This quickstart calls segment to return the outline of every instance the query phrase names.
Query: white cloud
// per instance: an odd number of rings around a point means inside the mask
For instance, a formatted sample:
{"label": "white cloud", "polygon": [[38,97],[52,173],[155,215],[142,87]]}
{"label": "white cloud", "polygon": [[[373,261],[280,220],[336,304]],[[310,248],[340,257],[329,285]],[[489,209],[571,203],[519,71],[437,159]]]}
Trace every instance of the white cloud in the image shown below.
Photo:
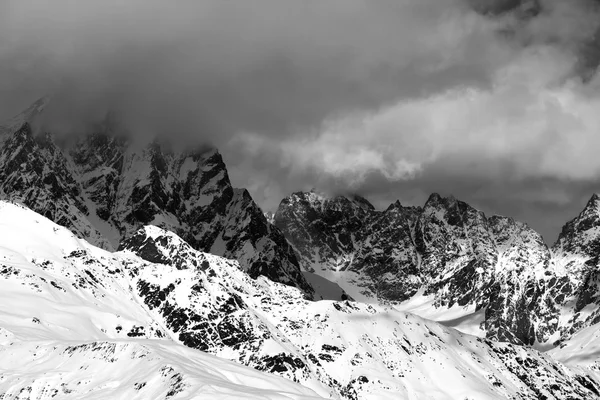
{"label": "white cloud", "polygon": [[326,121],[312,134],[293,136],[280,141],[272,141],[258,134],[240,134],[233,142],[252,150],[254,156],[267,152],[279,157],[283,166],[289,166],[293,174],[300,175],[312,170],[345,182],[352,188],[359,185],[375,170],[391,181],[413,179],[430,165],[441,164],[461,177],[487,177],[491,179],[507,172],[499,166],[510,165],[513,179],[543,178],[578,179],[598,178],[600,174],[600,157],[596,156],[600,143],[600,93],[590,95],[590,84],[585,85],[577,78],[568,78],[573,66],[573,60],[553,46],[539,46],[522,52],[513,62],[498,70],[490,88],[460,87],[420,99],[405,99],[384,108],[369,112],[359,112]]}

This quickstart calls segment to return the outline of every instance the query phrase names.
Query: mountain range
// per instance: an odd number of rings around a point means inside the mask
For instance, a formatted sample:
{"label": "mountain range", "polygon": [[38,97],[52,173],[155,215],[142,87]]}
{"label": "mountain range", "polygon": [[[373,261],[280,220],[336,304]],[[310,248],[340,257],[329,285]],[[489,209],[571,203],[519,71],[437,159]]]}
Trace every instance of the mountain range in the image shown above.
{"label": "mountain range", "polygon": [[556,346],[578,330],[599,322],[598,259],[600,253],[600,198],[594,194],[580,215],[565,225],[556,243],[549,248],[541,236],[525,224],[503,216],[489,216],[461,201],[432,194],[423,207],[403,206],[398,202],[379,212],[366,200],[358,196],[328,198],[313,191],[294,193],[282,201],[274,217],[274,224],[281,229],[295,249],[304,268],[336,282],[353,297],[365,301],[385,301],[400,305],[427,301],[434,310],[463,309],[463,317],[469,315],[482,335],[494,340],[541,346]]}
{"label": "mountain range", "polygon": [[[600,198],[594,194],[580,215],[565,225],[556,243],[549,248],[539,234],[525,224],[504,216],[489,216],[461,201],[433,193],[423,207],[405,206],[397,202],[380,211],[360,196],[327,197],[314,191],[295,193],[283,199],[275,214],[265,214],[245,190],[232,187],[222,156],[214,148],[176,149],[161,140],[140,141],[123,134],[111,116],[68,141],[36,124],[49,99],[43,98],[0,128],[0,394],[0,398],[155,398],[261,398],[572,399],[600,398],[599,308]],[[114,367],[120,374],[95,373]]]}
{"label": "mountain range", "polygon": [[472,336],[391,307],[348,301],[309,301],[300,289],[274,282],[264,277],[251,278],[237,262],[195,250],[175,234],[154,226],[144,226],[122,242],[121,251],[112,253],[90,245],[62,227],[23,206],[0,201],[0,393],[5,398],[169,398],[354,399],[391,398],[446,399],[452,398],[583,399],[600,398],[600,382],[594,370],[555,361],[564,354],[552,357],[529,348]]}

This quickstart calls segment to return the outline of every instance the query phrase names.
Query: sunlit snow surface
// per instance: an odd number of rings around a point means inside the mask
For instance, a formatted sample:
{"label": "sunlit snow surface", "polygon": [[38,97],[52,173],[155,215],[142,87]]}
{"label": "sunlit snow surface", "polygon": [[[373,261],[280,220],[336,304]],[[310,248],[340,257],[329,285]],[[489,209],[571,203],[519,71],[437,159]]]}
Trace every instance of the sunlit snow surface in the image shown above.
{"label": "sunlit snow surface", "polygon": [[484,320],[484,309],[476,311],[474,305],[462,306],[456,304],[452,307],[448,308],[435,306],[435,299],[433,295],[425,296],[422,290],[410,299],[402,303],[395,305],[394,308],[400,311],[413,313],[427,319],[438,322],[446,326],[451,327],[468,334],[481,337],[485,337],[485,332],[481,327]]}
{"label": "sunlit snow surface", "polygon": [[600,386],[581,369],[570,369],[539,352],[517,346],[494,343],[392,308],[353,302],[307,301],[300,290],[272,282],[262,277],[254,281],[233,261],[195,251],[176,235],[151,226],[137,233],[161,263],[144,262],[133,250],[110,254],[74,237],[70,232],[23,207],[0,202],[0,399],[90,398],[95,399],[241,399],[301,399],[317,397],[351,399],[595,399]]}
{"label": "sunlit snow surface", "polygon": [[18,398],[43,399],[47,398],[90,399],[222,399],[260,399],[295,400],[320,398],[312,391],[288,380],[254,370],[168,341],[136,340],[77,342],[39,341],[16,341],[8,346],[0,346],[0,391],[7,399]]}
{"label": "sunlit snow surface", "polygon": [[[133,297],[127,283],[117,269],[105,268],[121,264],[115,256],[77,239],[67,230],[24,208],[0,202],[0,365],[0,399],[46,398],[95,399],[241,399],[309,399],[320,398],[313,391],[291,381],[252,369],[184,346],[167,338],[156,340],[161,328]],[[136,339],[129,336],[136,326],[150,327],[145,339]],[[94,258],[81,259],[76,252],[88,252]]]}
{"label": "sunlit snow surface", "polygon": [[590,367],[596,371],[600,371],[600,330],[597,324],[583,329],[575,334],[569,340],[558,347],[547,352],[558,360],[568,365]]}

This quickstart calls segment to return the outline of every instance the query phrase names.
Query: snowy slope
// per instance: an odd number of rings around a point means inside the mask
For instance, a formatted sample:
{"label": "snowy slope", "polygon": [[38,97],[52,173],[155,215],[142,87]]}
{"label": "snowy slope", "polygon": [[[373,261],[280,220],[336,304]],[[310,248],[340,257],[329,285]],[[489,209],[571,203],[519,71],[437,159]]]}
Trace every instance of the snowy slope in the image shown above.
{"label": "snowy slope", "polygon": [[41,341],[29,340],[12,342],[8,346],[0,346],[0,397],[8,399],[53,399],[195,399],[218,400],[222,399],[291,400],[305,400],[321,398],[306,388],[287,380],[254,370],[166,341],[132,340],[110,340],[87,342]]}
{"label": "snowy slope", "polygon": [[125,269],[143,267],[146,263],[139,259],[107,252],[89,245],[65,229],[23,207],[2,202],[0,209],[0,393],[7,396],[42,396],[37,398],[50,398],[59,395],[63,398],[223,398],[300,399],[317,397],[315,393],[294,383],[227,362],[188,348],[169,338],[171,334],[162,320],[156,321],[134,292]]}
{"label": "snowy slope", "polygon": [[579,366],[591,368],[596,371],[600,371],[600,331],[598,325],[592,325],[581,330],[574,335],[558,347],[553,349],[548,352],[554,358],[566,364],[574,366]]}
{"label": "snowy slope", "polygon": [[[2,202],[0,211],[0,393],[41,394],[39,398],[51,398],[53,393],[76,398],[89,397],[188,398],[217,392],[225,398],[251,398],[308,398],[312,396],[351,399],[411,398],[416,399],[501,399],[506,398],[589,399],[598,398],[599,383],[582,370],[567,368],[535,350],[473,337],[393,308],[351,302],[307,301],[300,290],[259,277],[253,280],[236,262],[197,251],[176,235],[153,226],[143,227],[122,243],[123,250],[112,254],[79,240],[72,233],[24,207]],[[261,371],[288,379],[262,378]],[[233,366],[224,360],[231,360],[247,367]],[[217,356],[221,362],[197,350]]]}

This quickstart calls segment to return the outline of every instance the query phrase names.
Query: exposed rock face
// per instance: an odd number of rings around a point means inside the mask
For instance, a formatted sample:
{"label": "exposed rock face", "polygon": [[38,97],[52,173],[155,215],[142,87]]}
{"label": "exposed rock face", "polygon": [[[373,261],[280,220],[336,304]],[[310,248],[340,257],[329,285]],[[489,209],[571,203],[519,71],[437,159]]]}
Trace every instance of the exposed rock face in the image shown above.
{"label": "exposed rock face", "polygon": [[[600,303],[598,258],[600,254],[600,197],[594,195],[580,216],[566,225],[551,252],[541,236],[526,225],[507,217],[497,216],[488,217],[462,201],[433,194],[422,208],[404,207],[397,202],[383,211],[376,211],[367,201],[338,197],[330,199],[312,192],[294,194],[283,200],[275,216],[275,221],[300,255],[302,267],[335,280],[353,296],[358,292],[368,298],[400,303],[418,295],[433,296],[435,306],[443,308],[470,307],[485,313],[481,327],[489,338],[530,345],[563,340],[579,329],[600,321]],[[580,312],[589,304],[593,311]]]}
{"label": "exposed rock face", "polygon": [[419,217],[415,231],[415,241],[417,250],[421,255],[421,272],[432,285],[426,292],[440,292],[440,304],[451,306],[455,303],[462,305],[476,302],[481,295],[484,284],[489,280],[491,269],[498,257],[485,215],[465,203],[451,198],[443,198],[437,194],[432,194],[426,203]]}
{"label": "exposed rock face", "polygon": [[564,225],[557,241],[552,247],[553,252],[557,254],[575,254],[595,260],[600,254],[600,197],[595,193],[590,199],[582,212],[575,218]]}
{"label": "exposed rock face", "polygon": [[531,345],[536,340],[543,342],[549,340],[549,335],[558,328],[549,315],[558,312],[552,304],[543,302],[541,298],[547,284],[546,280],[551,273],[549,269],[550,253],[541,236],[526,225],[506,217],[493,216],[487,220],[496,245],[497,261],[491,265],[492,271],[487,282],[486,291],[478,303],[479,308],[485,307],[485,328],[491,337],[513,342],[518,341]]}
{"label": "exposed rock face", "polygon": [[[415,226],[418,209],[402,207],[398,202],[390,206],[385,212],[378,215],[367,225],[364,234],[360,236],[361,245],[357,247],[356,255],[350,268],[354,272],[367,275],[373,284],[378,297],[391,298],[404,298],[417,291],[422,281],[417,268],[419,255],[415,248],[412,233]],[[375,212],[371,211],[371,215],[375,216]],[[378,232],[377,236],[372,234]]]}
{"label": "exposed rock face", "polygon": [[[375,212],[373,206],[364,199],[340,197],[333,199],[326,199],[313,192],[303,193],[299,192],[283,200],[274,218],[275,224],[283,230],[299,252],[305,265],[309,270],[311,265],[325,261],[334,262],[336,267],[343,269],[347,267],[348,259],[337,259],[339,255],[351,254],[355,248],[355,242],[361,238],[356,235],[361,235],[363,227],[368,217]],[[302,226],[297,226],[296,221],[302,221]]]}
{"label": "exposed rock face", "polygon": [[552,247],[553,261],[557,268],[563,275],[562,279],[555,284],[557,293],[570,301],[569,306],[572,311],[572,315],[568,322],[568,329],[563,330],[562,339],[582,328],[600,322],[600,285],[600,270],[599,266],[600,256],[600,196],[594,194],[579,215],[564,226],[557,241]]}
{"label": "exposed rock face", "polygon": [[34,137],[28,124],[24,124],[20,129],[4,138],[0,151],[0,197],[22,202],[39,213],[76,232],[82,237],[88,238],[91,242],[103,247],[110,247],[110,243],[101,234],[89,221],[87,217],[90,212],[85,200],[82,188],[75,179],[63,154],[53,143],[50,137],[46,135]]}
{"label": "exposed rock face", "polygon": [[[164,144],[155,141],[145,144],[133,143],[115,133],[114,122],[109,119],[104,123],[94,126],[89,134],[78,137],[76,142],[58,146],[51,134],[34,135],[27,121],[17,131],[2,134],[2,146],[0,150],[0,198],[16,200],[68,228],[80,237],[106,249],[115,249],[120,240],[146,224],[153,224],[177,233],[197,249],[240,261],[241,266],[254,277],[264,275],[273,280],[301,288],[309,297],[313,297],[313,289],[301,273],[295,253],[280,231],[269,223],[247,191],[232,187],[221,155],[215,149],[200,149],[184,152],[174,151]],[[28,114],[15,119],[28,119]]]}
{"label": "exposed rock face", "polygon": [[[357,200],[340,197],[329,199],[312,192],[308,193],[296,193],[283,200],[275,216],[275,224],[282,229],[301,257],[301,264],[308,270],[348,270],[362,275],[362,282],[357,282],[366,296],[375,296],[394,301],[401,301],[411,297],[426,285],[429,291],[438,292],[443,288],[448,288],[448,294],[441,293],[438,303],[450,306],[456,303],[460,305],[476,302],[481,293],[482,284],[490,278],[499,255],[494,236],[485,215],[466,204],[451,198],[445,199],[436,194],[432,195],[423,208],[415,207],[403,207],[398,201],[383,211],[377,211],[364,199]],[[540,237],[541,251],[547,251]],[[500,223],[499,217],[494,223]]]}

